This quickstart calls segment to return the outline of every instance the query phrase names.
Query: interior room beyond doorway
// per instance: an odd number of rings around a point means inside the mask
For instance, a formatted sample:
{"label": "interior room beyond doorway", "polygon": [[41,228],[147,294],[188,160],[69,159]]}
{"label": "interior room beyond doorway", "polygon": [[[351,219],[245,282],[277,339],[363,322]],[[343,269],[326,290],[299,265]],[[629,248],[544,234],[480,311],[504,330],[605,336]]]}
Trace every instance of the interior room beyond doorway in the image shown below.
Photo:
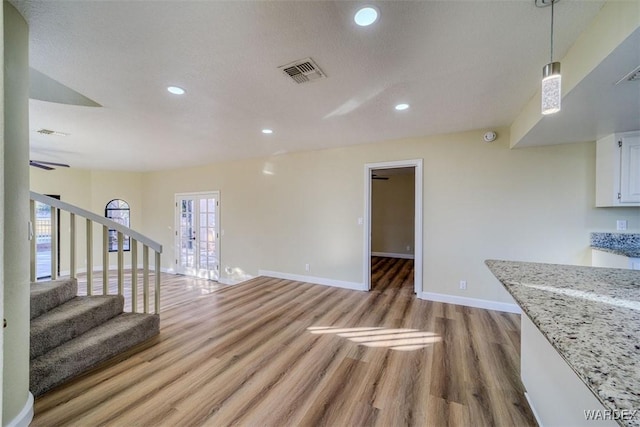
{"label": "interior room beyond doorway", "polygon": [[[408,287],[413,294],[414,288],[413,277],[415,250],[415,167],[405,167],[378,169],[372,169],[371,174],[371,287],[372,291],[393,281],[397,286],[401,284]],[[410,273],[411,280],[391,280],[401,271]]]}

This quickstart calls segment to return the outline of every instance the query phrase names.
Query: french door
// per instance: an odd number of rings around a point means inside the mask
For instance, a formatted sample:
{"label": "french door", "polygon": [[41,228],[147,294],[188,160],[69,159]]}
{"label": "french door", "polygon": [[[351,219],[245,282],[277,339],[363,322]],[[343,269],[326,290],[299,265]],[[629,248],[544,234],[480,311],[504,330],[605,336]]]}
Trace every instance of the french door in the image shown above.
{"label": "french door", "polygon": [[220,252],[219,241],[219,191],[203,193],[188,193],[176,194],[175,198],[176,214],[176,273],[215,280],[219,280],[219,256]]}

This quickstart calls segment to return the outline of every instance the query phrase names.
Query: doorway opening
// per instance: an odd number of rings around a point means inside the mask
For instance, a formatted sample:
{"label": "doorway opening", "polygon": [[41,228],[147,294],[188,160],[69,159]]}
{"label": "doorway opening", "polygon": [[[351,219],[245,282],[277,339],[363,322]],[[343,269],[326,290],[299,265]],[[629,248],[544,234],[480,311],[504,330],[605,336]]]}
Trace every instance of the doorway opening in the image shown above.
{"label": "doorway opening", "polygon": [[383,282],[383,286],[400,286],[409,283],[412,292],[419,296],[422,291],[422,174],[422,159],[365,164],[365,213],[363,222],[364,228],[364,271],[365,289],[372,290],[372,284]]}
{"label": "doorway opening", "polygon": [[371,183],[371,290],[382,292],[389,290],[409,295],[414,293],[414,279],[413,275],[414,267],[415,188],[415,167],[401,167],[403,168],[377,169],[372,170]]}
{"label": "doorway opening", "polygon": [[220,247],[219,239],[220,219],[220,195],[218,191],[203,193],[183,193],[175,195],[175,211],[176,225],[175,231],[176,243],[176,273],[219,281]]}

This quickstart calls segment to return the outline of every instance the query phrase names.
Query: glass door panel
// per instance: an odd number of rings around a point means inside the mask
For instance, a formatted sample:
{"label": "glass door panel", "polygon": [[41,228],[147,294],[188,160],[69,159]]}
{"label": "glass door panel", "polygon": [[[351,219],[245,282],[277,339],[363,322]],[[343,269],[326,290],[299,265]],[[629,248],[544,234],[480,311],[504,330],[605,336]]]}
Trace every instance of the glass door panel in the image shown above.
{"label": "glass door panel", "polygon": [[195,268],[195,252],[196,242],[194,218],[194,199],[181,199],[178,204],[179,211],[178,250],[178,267],[184,271],[178,271],[185,274],[194,274],[185,270]]}
{"label": "glass door panel", "polygon": [[[52,250],[51,252],[52,237],[51,206],[35,201],[35,222],[34,227],[36,243],[36,278],[39,280],[51,277],[51,262]],[[58,232],[57,237],[58,245],[60,241],[60,218],[58,214],[57,219]],[[48,196],[59,200],[61,196],[55,195],[48,195]],[[60,261],[58,256],[57,265],[59,275],[59,265]],[[58,246],[58,255],[60,254]]]}
{"label": "glass door panel", "polygon": [[176,232],[178,256],[176,260],[176,269],[178,273],[216,280],[219,278],[219,253],[217,241],[219,235],[218,228],[218,205],[219,193],[190,194],[176,195],[176,215],[178,219]]}

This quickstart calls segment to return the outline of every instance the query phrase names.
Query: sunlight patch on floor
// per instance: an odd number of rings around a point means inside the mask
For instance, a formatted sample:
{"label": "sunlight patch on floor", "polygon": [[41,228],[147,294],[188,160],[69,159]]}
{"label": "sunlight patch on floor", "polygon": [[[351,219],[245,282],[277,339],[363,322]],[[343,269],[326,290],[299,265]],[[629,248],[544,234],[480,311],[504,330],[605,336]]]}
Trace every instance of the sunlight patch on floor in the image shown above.
{"label": "sunlight patch on floor", "polygon": [[376,327],[343,328],[337,327],[328,327],[314,326],[306,329],[313,334],[333,334],[347,339],[359,345],[363,345],[369,347],[379,348],[383,347],[399,351],[411,351],[424,348],[441,341],[441,337],[433,332],[420,331],[416,329],[396,329]]}

